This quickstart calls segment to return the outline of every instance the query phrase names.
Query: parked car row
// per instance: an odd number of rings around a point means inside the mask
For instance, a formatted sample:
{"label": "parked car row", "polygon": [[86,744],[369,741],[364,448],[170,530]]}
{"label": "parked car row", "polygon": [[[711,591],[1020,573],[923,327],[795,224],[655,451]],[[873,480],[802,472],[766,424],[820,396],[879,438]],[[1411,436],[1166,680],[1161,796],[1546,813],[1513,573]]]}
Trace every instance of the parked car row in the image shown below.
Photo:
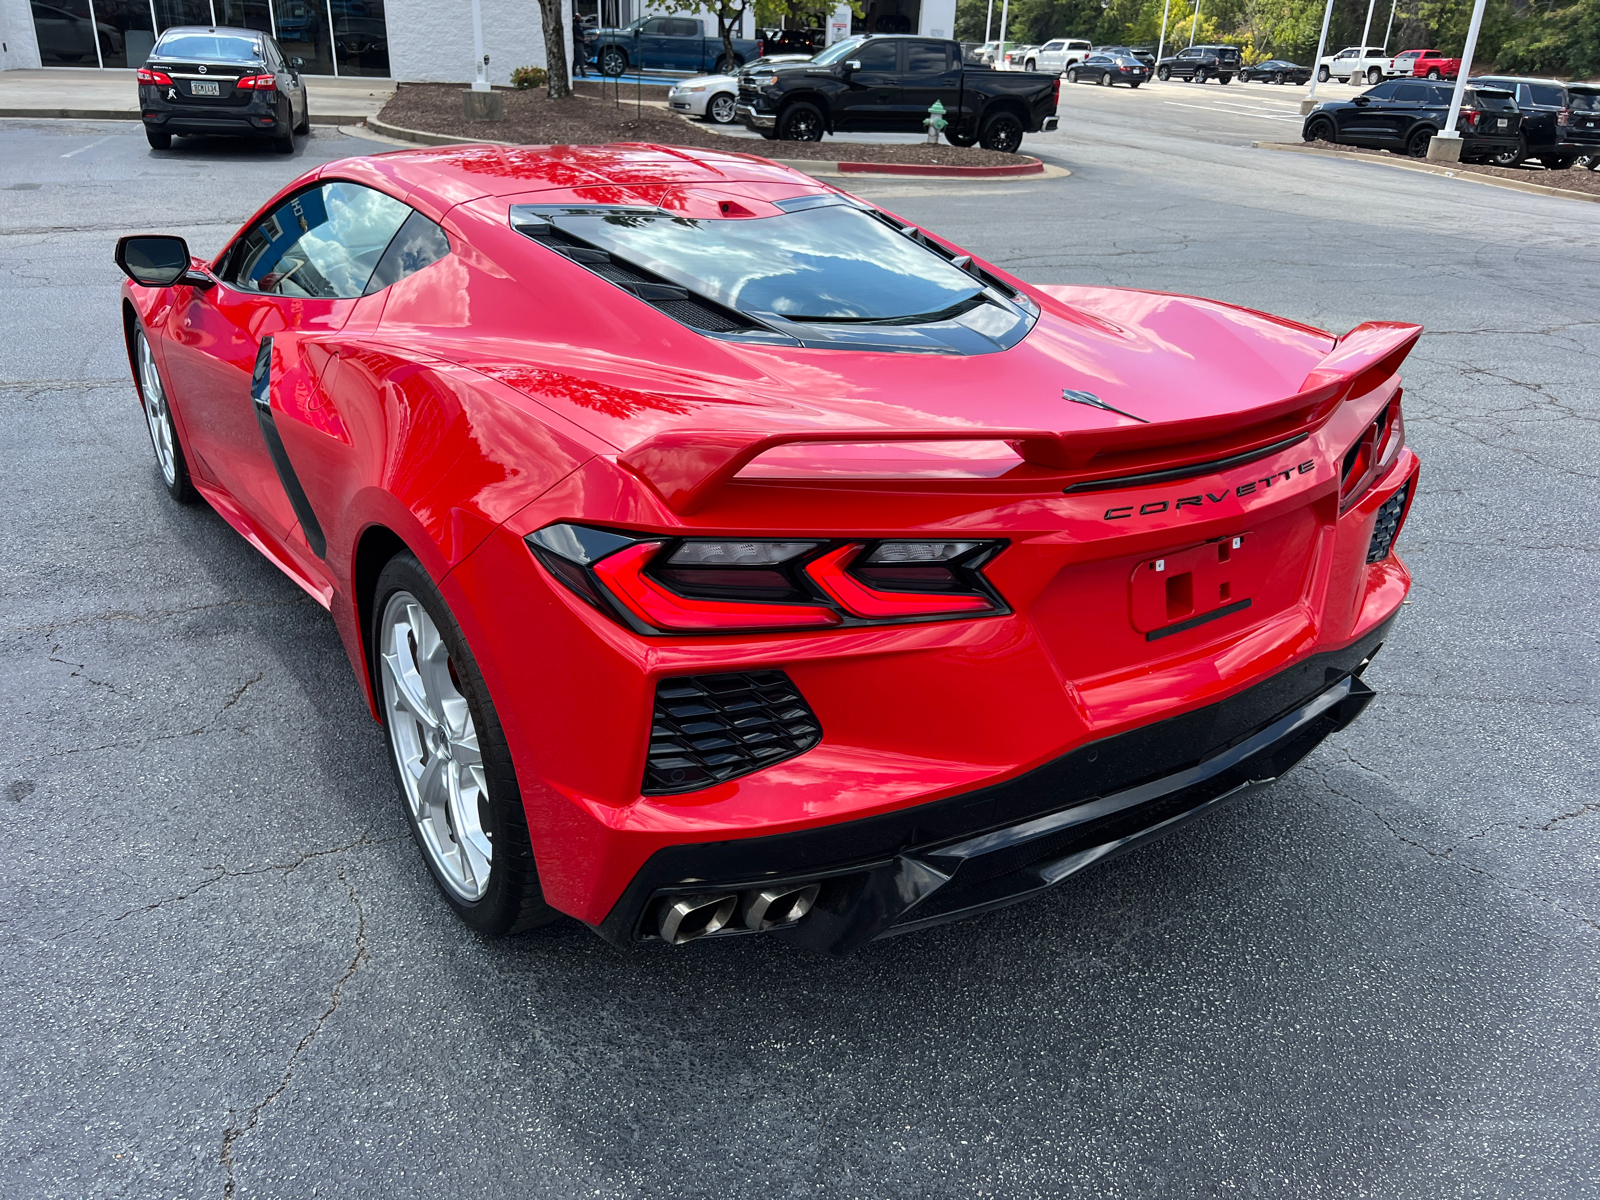
{"label": "parked car row", "polygon": [[[1455,128],[1462,137],[1462,160],[1512,167],[1531,157],[1550,170],[1570,169],[1581,157],[1588,163],[1600,158],[1600,84],[1563,84],[1553,80],[1488,77],[1470,79]],[[1430,141],[1445,128],[1454,88],[1441,81],[1395,79],[1385,81],[1350,100],[1323,102],[1306,115],[1302,135],[1305,141],[1322,141],[1391,151],[1425,158]]]}
{"label": "parked car row", "polygon": [[1386,78],[1406,77],[1435,81],[1456,79],[1461,67],[1461,59],[1447,56],[1435,49],[1411,49],[1391,56],[1384,47],[1348,47],[1318,60],[1316,74],[1319,82],[1327,82],[1331,79],[1344,83],[1359,84],[1362,80],[1374,86]]}

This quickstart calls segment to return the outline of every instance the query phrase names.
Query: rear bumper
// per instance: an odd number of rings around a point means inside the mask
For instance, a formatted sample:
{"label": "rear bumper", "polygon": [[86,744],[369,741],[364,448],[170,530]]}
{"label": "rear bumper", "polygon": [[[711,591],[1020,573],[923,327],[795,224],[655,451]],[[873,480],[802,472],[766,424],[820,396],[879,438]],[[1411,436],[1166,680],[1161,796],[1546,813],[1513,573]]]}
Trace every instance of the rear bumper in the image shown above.
{"label": "rear bumper", "polygon": [[231,105],[178,104],[165,99],[160,88],[145,86],[139,89],[142,120],[148,128],[174,134],[210,134],[234,136],[275,136],[279,127],[279,92],[256,94],[245,104]]}
{"label": "rear bumper", "polygon": [[[877,816],[782,835],[665,847],[648,860],[598,930],[615,944],[652,940],[660,907],[682,897],[821,886],[813,909],[797,923],[769,932],[820,954],[840,958],[872,940],[963,918],[1024,900],[1082,870],[1162,834],[1255,786],[1277,779],[1330,734],[1351,723],[1375,695],[1359,678],[1392,626],[1392,616],[1346,649],[1315,655],[1219,703],[1086,745],[1009,782]],[[724,937],[749,932],[731,927],[707,936]]]}

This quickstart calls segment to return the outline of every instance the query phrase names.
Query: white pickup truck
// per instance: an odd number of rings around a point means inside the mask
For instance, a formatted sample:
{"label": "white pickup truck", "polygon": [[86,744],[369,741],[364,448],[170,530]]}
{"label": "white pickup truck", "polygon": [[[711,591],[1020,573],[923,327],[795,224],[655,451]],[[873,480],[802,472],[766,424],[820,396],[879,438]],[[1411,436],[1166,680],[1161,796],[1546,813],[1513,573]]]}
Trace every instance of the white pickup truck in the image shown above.
{"label": "white pickup truck", "polygon": [[1380,82],[1389,73],[1392,57],[1383,48],[1368,46],[1364,54],[1359,47],[1346,48],[1331,56],[1325,56],[1317,62],[1316,75],[1318,82],[1327,82],[1331,76],[1341,82],[1359,85],[1364,82],[1370,85]]}
{"label": "white pickup truck", "polygon": [[1069,66],[1083,61],[1093,51],[1090,40],[1074,39],[1055,39],[1041,46],[1027,57],[1024,68],[1028,71],[1039,71],[1058,75],[1064,73]]}

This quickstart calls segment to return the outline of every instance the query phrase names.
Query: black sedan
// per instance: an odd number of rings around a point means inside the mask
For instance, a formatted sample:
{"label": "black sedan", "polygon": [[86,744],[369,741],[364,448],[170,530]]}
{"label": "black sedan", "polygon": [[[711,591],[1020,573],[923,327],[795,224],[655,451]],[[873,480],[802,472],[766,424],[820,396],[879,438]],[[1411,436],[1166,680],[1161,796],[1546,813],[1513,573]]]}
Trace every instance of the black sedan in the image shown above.
{"label": "black sedan", "polygon": [[[1305,118],[1302,139],[1384,149],[1418,158],[1426,157],[1429,141],[1445,127],[1453,89],[1451,84],[1396,79],[1382,83],[1349,101],[1320,102]],[[1521,145],[1522,117],[1513,94],[1500,88],[1470,87],[1465,90],[1457,128],[1463,140],[1461,161],[1480,161],[1500,151]]]}
{"label": "black sedan", "polygon": [[1069,83],[1094,83],[1104,86],[1124,84],[1136,89],[1150,77],[1149,69],[1137,59],[1129,55],[1114,55],[1095,53],[1066,69],[1066,77]]}
{"label": "black sedan", "polygon": [[1149,47],[1109,46],[1103,46],[1098,49],[1097,53],[1115,56],[1131,56],[1153,71],[1155,67],[1157,59],[1153,49]]}
{"label": "black sedan", "polygon": [[295,133],[309,133],[308,95],[300,77],[301,59],[285,57],[273,37],[251,28],[197,27],[167,28],[151,51],[147,64],[136,72],[142,119],[152,149],[169,149],[173,135],[231,135],[270,139],[279,152],[293,153]]}
{"label": "black sedan", "polygon": [[1308,83],[1312,73],[1311,67],[1294,64],[1285,60],[1272,59],[1244,67],[1239,70],[1237,77],[1242,82],[1258,81],[1281,85],[1288,84],[1303,84]]}

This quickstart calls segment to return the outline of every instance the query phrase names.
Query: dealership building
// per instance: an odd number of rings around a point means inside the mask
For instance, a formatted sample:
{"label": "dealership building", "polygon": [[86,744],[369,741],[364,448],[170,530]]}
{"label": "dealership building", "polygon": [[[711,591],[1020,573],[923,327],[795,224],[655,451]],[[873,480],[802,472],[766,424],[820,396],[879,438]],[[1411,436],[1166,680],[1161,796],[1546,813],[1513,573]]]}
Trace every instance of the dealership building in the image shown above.
{"label": "dealership building", "polygon": [[[45,67],[95,70],[141,66],[160,32],[175,25],[224,25],[257,29],[273,34],[289,56],[304,59],[306,73],[314,75],[387,78],[402,82],[466,82],[474,76],[472,0],[0,0],[0,70]],[[537,0],[478,0],[491,83],[506,84],[514,67],[546,64]],[[819,15],[831,42],[851,32],[916,33],[934,37],[952,36],[955,0],[867,0],[864,17],[855,17],[847,5]],[[572,9],[607,26],[622,26],[660,9],[648,0],[563,0],[566,30],[572,28]],[[744,36],[754,37],[753,16],[747,15]],[[707,33],[715,34],[715,19],[707,16]]]}

